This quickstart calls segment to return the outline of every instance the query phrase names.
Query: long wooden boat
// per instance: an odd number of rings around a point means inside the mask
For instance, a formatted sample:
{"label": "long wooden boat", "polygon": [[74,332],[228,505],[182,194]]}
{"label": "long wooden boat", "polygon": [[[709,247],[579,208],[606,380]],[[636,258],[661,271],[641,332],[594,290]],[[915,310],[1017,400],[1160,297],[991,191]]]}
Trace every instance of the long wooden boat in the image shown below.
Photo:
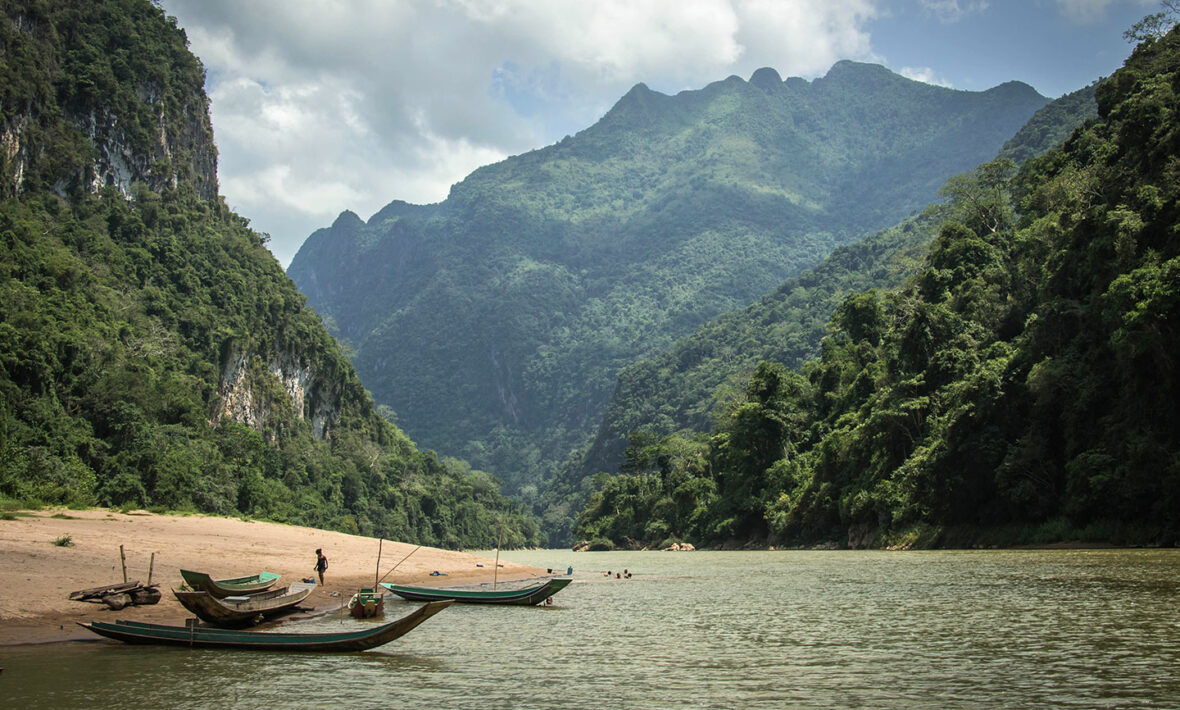
{"label": "long wooden boat", "polygon": [[205,591],[217,598],[223,598],[228,596],[249,595],[256,594],[270,589],[279,579],[280,575],[268,572],[262,572],[249,576],[235,578],[216,580],[206,573],[181,569],[180,572],[185,584],[194,590]]}
{"label": "long wooden boat", "polygon": [[524,588],[501,590],[486,590],[451,588],[435,588],[381,583],[382,587],[408,600],[421,601],[449,600],[464,603],[518,605],[537,605],[570,584],[572,579],[567,577],[550,579],[540,584]]}
{"label": "long wooden boat", "polygon": [[354,618],[373,618],[384,614],[384,592],[370,588],[361,588],[357,593],[353,595],[348,604],[349,614]]}
{"label": "long wooden boat", "polygon": [[246,596],[230,596],[219,599],[204,591],[172,590],[178,601],[187,609],[203,621],[220,626],[241,626],[250,625],[265,618],[277,615],[290,610],[308,597],[316,589],[314,584],[299,583]]}
{"label": "long wooden boat", "polygon": [[208,648],[233,648],[278,651],[335,652],[362,651],[380,646],[404,635],[432,616],[450,605],[449,601],[429,602],[399,620],[360,631],[305,633],[260,632],[199,627],[170,626],[129,621],[77,623],[97,634],[123,642],[135,644],[158,644]]}

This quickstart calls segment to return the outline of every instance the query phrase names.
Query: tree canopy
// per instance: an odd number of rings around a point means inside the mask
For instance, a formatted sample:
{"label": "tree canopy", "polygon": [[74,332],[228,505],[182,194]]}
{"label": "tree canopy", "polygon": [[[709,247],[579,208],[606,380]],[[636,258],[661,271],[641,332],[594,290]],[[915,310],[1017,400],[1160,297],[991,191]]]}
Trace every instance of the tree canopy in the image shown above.
{"label": "tree canopy", "polygon": [[[701,544],[811,544],[830,541],[852,546],[989,544],[1083,539],[1173,545],[1180,533],[1180,424],[1173,414],[1177,393],[1177,242],[1176,92],[1180,68],[1180,32],[1144,40],[1119,71],[1096,87],[1098,118],[1075,131],[1061,146],[1019,168],[1003,157],[947,182],[937,233],[923,266],[901,289],[850,294],[837,307],[818,357],[794,375],[773,361],[758,366],[743,394],[721,409],[709,432],[635,440],[626,458],[654,462],[646,471],[602,478],[577,526],[580,536],[606,538],[600,545],[655,544],[682,538]],[[699,493],[691,518],[678,517],[660,506],[663,480]],[[688,441],[697,447],[698,459],[690,465],[670,456]],[[632,521],[622,513],[645,510]]]}

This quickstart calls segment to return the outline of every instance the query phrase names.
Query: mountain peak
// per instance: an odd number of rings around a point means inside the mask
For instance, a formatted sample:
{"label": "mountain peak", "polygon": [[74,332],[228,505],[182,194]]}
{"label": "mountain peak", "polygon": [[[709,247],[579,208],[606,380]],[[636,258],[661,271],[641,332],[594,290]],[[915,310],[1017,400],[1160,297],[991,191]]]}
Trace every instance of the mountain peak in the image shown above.
{"label": "mountain peak", "polygon": [[775,69],[768,67],[763,67],[756,70],[751,76],[749,80],[749,84],[768,93],[782,88],[783,81],[780,75]]}
{"label": "mountain peak", "polygon": [[1016,80],[1011,80],[998,85],[989,89],[984,93],[992,93],[1008,97],[1039,97],[1044,98],[1035,88],[1024,82]]}
{"label": "mountain peak", "polygon": [[896,73],[881,65],[854,61],[845,59],[836,62],[822,79],[840,81],[874,79],[884,77],[900,77]]}
{"label": "mountain peak", "polygon": [[634,85],[627,93],[622,96],[603,118],[600,123],[610,123],[614,121],[619,121],[636,126],[650,121],[657,102],[670,97],[651,89],[644,83],[640,82]]}
{"label": "mountain peak", "polygon": [[626,101],[634,101],[641,100],[653,94],[658,93],[651,90],[644,82],[639,82],[632,87],[629,91],[620,98],[619,103]]}
{"label": "mountain peak", "polygon": [[343,229],[356,229],[364,226],[364,223],[358,215],[352,211],[345,209],[336,219],[332,225],[332,230]]}

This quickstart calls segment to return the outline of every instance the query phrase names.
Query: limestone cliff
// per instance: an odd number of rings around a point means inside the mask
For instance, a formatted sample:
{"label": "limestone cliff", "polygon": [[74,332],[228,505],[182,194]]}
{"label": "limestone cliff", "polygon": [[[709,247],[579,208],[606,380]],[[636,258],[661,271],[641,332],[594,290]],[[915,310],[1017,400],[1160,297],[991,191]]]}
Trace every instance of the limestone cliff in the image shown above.
{"label": "limestone cliff", "polygon": [[216,156],[201,63],[187,51],[187,39],[172,19],[145,2],[59,2],[48,6],[4,0],[0,31],[0,198],[49,189],[64,197],[77,192],[95,192],[109,185],[130,199],[138,182],[156,193],[185,184],[204,200],[217,198]]}
{"label": "limestone cliff", "polygon": [[253,428],[268,438],[273,435],[272,415],[279,411],[297,420],[307,420],[316,439],[328,439],[329,429],[337,417],[340,389],[317,375],[316,371],[297,354],[292,352],[271,355],[269,359],[257,353],[236,349],[227,358],[222,369],[218,394],[211,423],[215,426],[225,418]]}

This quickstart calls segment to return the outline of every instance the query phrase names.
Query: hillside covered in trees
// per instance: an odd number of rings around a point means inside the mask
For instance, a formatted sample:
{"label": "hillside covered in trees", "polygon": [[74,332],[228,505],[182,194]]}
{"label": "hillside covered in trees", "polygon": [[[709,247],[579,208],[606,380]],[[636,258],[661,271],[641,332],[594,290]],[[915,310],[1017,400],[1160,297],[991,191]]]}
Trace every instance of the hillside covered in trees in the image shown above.
{"label": "hillside covered in trees", "polygon": [[419,449],[381,414],[340,349],[264,245],[267,240],[217,198],[216,162],[202,68],[175,22],[146,0],[5,2],[0,23],[0,375],[0,506],[96,504],[249,516],[452,547],[491,547],[502,521],[507,546],[537,544],[537,527],[519,505],[501,497],[494,477]]}
{"label": "hillside covered in trees", "polygon": [[333,332],[354,350],[356,368],[378,402],[391,406],[413,439],[496,474],[525,501],[533,501],[561,462],[595,430],[621,368],[666,350],[702,323],[750,303],[846,243],[893,224],[931,201],[945,178],[990,159],[1046,100],[1027,85],[1013,82],[982,92],[955,91],[906,79],[879,66],[844,61],[811,83],[761,68],[747,81],[734,77],[670,97],[637,84],[595,125],[554,145],[481,168],[453,187],[445,202],[420,207],[395,201],[365,221],[348,212],[307,239],[288,271]]}
{"label": "hillside covered in trees", "polygon": [[1077,539],[1174,545],[1180,532],[1180,423],[1176,416],[1180,253],[1176,233],[1180,184],[1176,112],[1180,70],[1180,32],[1141,43],[1122,68],[1095,89],[1100,119],[1075,132],[1062,146],[1015,169],[1002,158],[949,181],[943,191],[948,208],[921,271],[898,291],[870,290],[847,297],[836,310],[819,358],[795,373],[777,362],[764,361],[709,432],[676,434],[629,448],[623,475],[599,478],[600,487],[581,519],[578,533],[606,546],[682,538],[705,544],[807,544],[830,541],[853,546],[1006,543]]}
{"label": "hillside covered in trees", "polygon": [[[762,361],[778,362],[795,371],[820,355],[820,342],[827,333],[829,320],[845,296],[869,289],[896,289],[922,269],[927,251],[946,216],[948,207],[937,202],[897,225],[837,249],[817,266],[792,279],[754,303],[706,323],[662,354],[622,369],[603,418],[590,445],[566,463],[543,492],[538,508],[549,534],[572,535],[572,521],[588,500],[596,473],[618,471],[627,445],[642,447],[681,430],[703,431],[712,424],[715,413],[743,394],[747,382]],[[1048,151],[1097,113],[1093,84],[1044,105],[1002,148],[998,155],[1019,162]]]}

